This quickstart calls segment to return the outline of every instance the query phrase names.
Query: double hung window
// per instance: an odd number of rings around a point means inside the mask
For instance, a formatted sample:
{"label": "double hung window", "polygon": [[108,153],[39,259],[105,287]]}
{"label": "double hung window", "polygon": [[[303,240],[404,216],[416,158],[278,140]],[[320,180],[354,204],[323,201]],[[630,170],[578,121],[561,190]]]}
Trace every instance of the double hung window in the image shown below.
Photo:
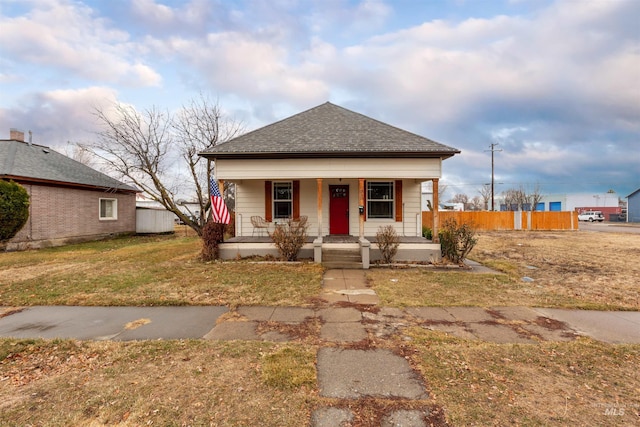
{"label": "double hung window", "polygon": [[394,218],[394,181],[367,181],[367,216],[371,219],[390,219]]}
{"label": "double hung window", "polygon": [[287,182],[273,182],[273,211],[275,219],[283,219],[292,217],[293,209],[293,186],[291,181]]}

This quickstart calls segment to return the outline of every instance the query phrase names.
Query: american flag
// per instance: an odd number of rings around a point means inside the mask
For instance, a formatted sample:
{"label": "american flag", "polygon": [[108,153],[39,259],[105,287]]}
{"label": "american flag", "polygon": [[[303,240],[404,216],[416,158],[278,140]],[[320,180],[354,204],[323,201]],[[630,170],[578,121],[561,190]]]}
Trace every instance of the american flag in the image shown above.
{"label": "american flag", "polygon": [[212,212],[213,221],[218,223],[230,224],[230,215],[222,196],[220,192],[217,184],[214,178],[210,178],[210,189]]}

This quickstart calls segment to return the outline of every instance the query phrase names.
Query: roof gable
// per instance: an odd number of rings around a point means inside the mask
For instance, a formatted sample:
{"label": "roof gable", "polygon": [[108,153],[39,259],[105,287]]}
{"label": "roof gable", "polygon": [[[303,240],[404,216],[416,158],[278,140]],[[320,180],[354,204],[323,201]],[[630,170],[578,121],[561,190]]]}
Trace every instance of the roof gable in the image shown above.
{"label": "roof gable", "polygon": [[202,153],[204,157],[219,158],[301,157],[314,156],[337,157],[406,157],[410,156],[447,158],[461,152],[456,149],[327,102],[318,106],[235,138]]}
{"label": "roof gable", "polygon": [[20,179],[55,183],[59,184],[94,187],[109,190],[125,191],[129,192],[138,190],[85,165],[44,146],[13,140],[0,140],[0,178]]}

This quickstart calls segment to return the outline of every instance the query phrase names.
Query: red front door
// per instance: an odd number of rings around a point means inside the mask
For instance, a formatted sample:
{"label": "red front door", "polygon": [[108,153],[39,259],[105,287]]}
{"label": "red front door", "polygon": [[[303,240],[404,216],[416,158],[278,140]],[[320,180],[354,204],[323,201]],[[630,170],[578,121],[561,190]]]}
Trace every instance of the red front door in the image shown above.
{"label": "red front door", "polygon": [[330,185],[329,188],[330,195],[329,218],[329,230],[330,234],[349,234],[349,186],[345,185]]}

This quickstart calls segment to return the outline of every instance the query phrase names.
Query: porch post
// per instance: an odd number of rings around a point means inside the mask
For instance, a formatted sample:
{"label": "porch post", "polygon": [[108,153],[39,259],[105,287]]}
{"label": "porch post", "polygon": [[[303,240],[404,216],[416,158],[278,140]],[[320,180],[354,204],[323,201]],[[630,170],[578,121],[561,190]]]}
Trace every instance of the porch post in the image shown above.
{"label": "porch post", "polygon": [[317,210],[318,226],[317,237],[321,237],[322,235],[322,182],[322,178],[317,178]]}
{"label": "porch post", "polygon": [[[365,190],[364,186],[365,180],[364,178],[359,178],[358,197],[358,206],[365,206]],[[364,223],[365,219],[364,214],[359,212],[359,237],[360,239],[364,238]]]}
{"label": "porch post", "polygon": [[432,228],[432,241],[435,243],[439,243],[439,236],[438,232],[439,224],[439,213],[438,205],[439,207],[438,192],[438,185],[439,179],[435,178],[431,180],[433,184],[432,187],[433,194],[432,195],[433,202],[432,206],[433,210],[432,211],[433,215],[432,217],[433,221]]}

